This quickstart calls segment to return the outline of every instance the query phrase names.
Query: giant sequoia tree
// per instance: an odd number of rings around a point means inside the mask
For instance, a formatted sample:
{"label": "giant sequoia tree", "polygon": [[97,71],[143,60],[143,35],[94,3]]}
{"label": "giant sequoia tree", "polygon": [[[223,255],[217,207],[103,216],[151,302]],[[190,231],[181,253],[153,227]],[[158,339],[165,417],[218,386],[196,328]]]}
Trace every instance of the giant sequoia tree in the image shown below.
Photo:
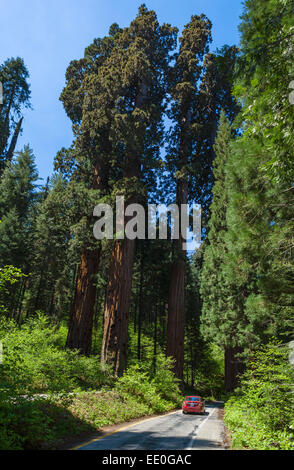
{"label": "giant sequoia tree", "polygon": [[[185,27],[180,41],[180,45],[175,64],[170,73],[170,90],[172,102],[169,115],[174,124],[168,135],[169,142],[167,155],[169,167],[174,176],[176,187],[176,201],[179,207],[192,201],[202,204],[203,223],[207,220],[211,199],[211,189],[213,180],[212,165],[215,154],[213,149],[221,106],[232,121],[238,110],[238,106],[231,95],[232,77],[237,52],[235,47],[226,46],[216,54],[209,53],[209,44],[211,40],[211,22],[204,16],[192,16],[190,23]],[[169,306],[167,340],[167,354],[175,358],[175,373],[182,380],[184,355],[185,283],[185,272],[186,254],[183,248],[184,237],[180,226],[180,238],[174,241],[174,257],[171,272],[171,279],[169,293]]]}
{"label": "giant sequoia tree", "polygon": [[61,95],[61,99],[68,115],[72,120],[75,139],[73,148],[59,153],[56,163],[56,168],[67,172],[69,168],[72,185],[80,185],[80,189],[88,200],[83,211],[79,215],[84,230],[78,232],[81,239],[81,250],[80,261],[77,274],[75,292],[70,314],[70,319],[67,346],[74,349],[78,349],[85,354],[89,354],[91,350],[91,343],[94,307],[96,296],[95,276],[98,270],[101,251],[101,244],[95,241],[91,232],[92,214],[94,205],[104,196],[108,193],[110,173],[113,166],[111,132],[111,127],[113,123],[113,110],[115,102],[119,95],[117,88],[120,84],[115,80],[117,64],[113,62],[111,52],[121,31],[116,24],[110,28],[109,36],[102,39],[97,39],[86,49],[84,58],[71,63],[66,74],[67,84]]}
{"label": "giant sequoia tree", "polygon": [[[57,159],[57,168],[70,172],[71,178],[89,189],[89,198],[96,190],[92,207],[103,197],[109,195],[111,203],[115,194],[125,195],[127,203],[135,202],[142,191],[142,182],[152,170],[154,163],[158,158],[160,142],[162,138],[162,126],[161,117],[165,92],[164,73],[168,59],[168,54],[175,42],[175,30],[167,25],[159,26],[155,13],[141,6],[137,17],[128,28],[122,30],[115,24],[110,29],[109,36],[101,40],[96,40],[85,52],[85,57],[79,61],[71,62],[67,72],[67,84],[61,97],[68,115],[73,120],[73,128],[76,136],[73,149],[61,152]],[[133,239],[114,243],[110,264],[109,279],[106,297],[105,326],[101,360],[118,364],[120,360],[112,360],[126,344],[127,331],[127,319],[131,284],[134,243]],[[98,270],[101,251],[101,243],[90,239],[91,214],[84,213],[84,226],[88,233],[81,248],[81,258],[77,275],[75,295],[70,316],[70,323],[67,345],[88,354],[91,347],[91,338],[96,291],[95,276]],[[114,317],[119,317],[115,327],[109,327],[114,321]],[[125,359],[119,367],[121,371],[125,365]],[[119,334],[115,329],[122,324]],[[121,315],[126,321],[121,321]]]}
{"label": "giant sequoia tree", "polygon": [[[204,55],[208,50],[208,44],[211,39],[211,24],[207,18],[203,16],[193,16],[190,23],[186,26],[180,39],[180,48],[172,74],[172,79],[171,95],[174,101],[170,114],[176,124],[172,136],[172,144],[169,148],[170,152],[169,159],[173,156],[173,163],[175,167],[176,184],[176,202],[179,209],[188,202],[188,173],[193,144],[193,119],[195,115],[195,106],[197,106],[197,97],[198,85],[202,72],[202,60]],[[180,222],[178,239],[174,240],[174,261],[172,267],[168,306],[167,354],[175,359],[175,373],[178,378],[183,379],[184,345],[184,303],[186,251],[183,247],[185,234],[182,233],[182,227]]]}
{"label": "giant sequoia tree", "polygon": [[[146,185],[144,185],[144,178],[148,169],[154,167],[162,137],[162,117],[166,86],[165,79],[170,50],[175,46],[175,29],[167,25],[159,25],[154,11],[148,11],[144,5],[139,8],[138,15],[128,28],[124,29],[119,39],[120,45],[116,57],[116,61],[120,67],[121,95],[118,101],[115,118],[118,140],[117,146],[120,150],[122,162],[122,178],[117,185],[126,197],[126,204],[131,204],[139,201],[140,194],[146,194]],[[114,242],[111,258],[104,314],[104,331],[101,360],[111,364],[116,374],[121,375],[126,366],[127,352],[128,325],[135,240],[126,238],[123,240]]]}

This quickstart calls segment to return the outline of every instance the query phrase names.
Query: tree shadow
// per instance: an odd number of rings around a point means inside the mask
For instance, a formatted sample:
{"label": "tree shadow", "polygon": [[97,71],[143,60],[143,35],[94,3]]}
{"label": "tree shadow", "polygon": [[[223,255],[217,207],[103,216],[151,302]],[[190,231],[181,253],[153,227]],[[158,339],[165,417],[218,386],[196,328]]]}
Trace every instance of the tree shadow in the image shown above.
{"label": "tree shadow", "polygon": [[33,398],[19,397],[13,400],[1,402],[1,427],[0,450],[41,450],[58,449],[71,435],[71,438],[82,438],[83,436],[92,434],[98,430],[84,420],[77,417],[68,409],[65,402],[55,402],[47,398]]}

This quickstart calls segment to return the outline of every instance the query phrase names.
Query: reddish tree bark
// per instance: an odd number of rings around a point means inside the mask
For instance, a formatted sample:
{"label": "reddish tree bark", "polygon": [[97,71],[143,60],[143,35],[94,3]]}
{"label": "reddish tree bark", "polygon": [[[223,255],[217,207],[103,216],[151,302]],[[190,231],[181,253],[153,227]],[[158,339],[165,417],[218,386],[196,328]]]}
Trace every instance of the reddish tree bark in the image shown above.
{"label": "reddish tree bark", "polygon": [[[95,276],[98,271],[101,252],[101,244],[98,244],[96,249],[92,249],[83,248],[81,254],[80,263],[77,275],[75,291],[70,313],[69,327],[66,346],[72,349],[78,349],[82,354],[89,355],[91,351],[93,322],[96,296],[96,283]],[[98,163],[94,169],[92,185],[93,189],[104,190],[107,184],[107,172]],[[90,225],[90,217],[89,219],[89,227]]]}
{"label": "reddish tree bark", "polygon": [[[179,239],[174,241],[174,259],[171,270],[171,276],[168,303],[167,349],[167,355],[172,357],[175,361],[174,370],[176,377],[183,381],[184,353],[185,306],[185,273],[186,251],[183,247],[183,243],[186,241],[183,237],[182,230],[181,209],[182,205],[188,203],[188,184],[187,175],[184,175],[177,180],[177,203],[179,211]],[[191,113],[189,105],[182,118],[181,125],[179,160],[184,168],[188,162],[189,143],[188,140],[189,127],[191,122]]]}
{"label": "reddish tree bark", "polygon": [[128,321],[129,315],[130,299],[135,241],[126,239],[120,242],[116,241],[113,247],[106,298],[104,318],[104,331],[102,348],[101,361],[112,365],[116,375],[121,376],[126,366],[127,360]]}
{"label": "reddish tree bark", "polygon": [[[126,238],[119,241],[114,241],[110,263],[105,305],[104,314],[104,331],[102,344],[101,361],[103,363],[111,364],[116,375],[120,377],[126,367],[127,359],[128,323],[134,259],[135,240]],[[129,163],[124,176],[128,178],[135,177],[139,178],[139,158],[129,159]],[[130,204],[136,202],[136,197],[134,194],[127,202]],[[125,217],[124,224],[125,226],[130,217]]]}
{"label": "reddish tree bark", "polygon": [[76,287],[74,297],[72,308],[70,314],[69,328],[66,346],[72,349],[78,349],[82,354],[89,355],[91,351],[91,345],[94,309],[96,297],[96,286],[94,277],[98,270],[101,247],[96,250],[92,251],[85,249],[82,250],[80,264],[77,275]]}
{"label": "reddish tree bark", "polygon": [[[101,362],[111,364],[116,375],[121,376],[126,367],[127,362],[128,323],[133,269],[135,240],[126,239],[114,242],[110,264],[105,306],[104,315],[104,331],[101,356]],[[126,151],[126,157],[124,173],[123,175],[126,181],[130,178],[135,178],[138,182],[140,178],[141,155],[139,151],[136,154],[132,145]],[[142,107],[147,95],[147,84],[143,81],[139,80],[138,85],[138,91],[134,105],[134,110]],[[127,201],[127,204],[137,203],[137,194],[132,193]],[[125,225],[131,217],[125,217]]]}
{"label": "reddish tree bark", "polygon": [[[171,275],[168,302],[168,314],[167,337],[167,355],[172,357],[175,361],[174,368],[174,372],[177,378],[183,381],[184,353],[184,339],[185,317],[185,263],[186,253],[182,245],[184,241],[181,235],[181,222],[180,224],[180,236],[178,240],[174,240],[175,258],[171,270]],[[187,184],[184,182],[178,184],[178,205],[180,210],[181,204],[187,204]]]}

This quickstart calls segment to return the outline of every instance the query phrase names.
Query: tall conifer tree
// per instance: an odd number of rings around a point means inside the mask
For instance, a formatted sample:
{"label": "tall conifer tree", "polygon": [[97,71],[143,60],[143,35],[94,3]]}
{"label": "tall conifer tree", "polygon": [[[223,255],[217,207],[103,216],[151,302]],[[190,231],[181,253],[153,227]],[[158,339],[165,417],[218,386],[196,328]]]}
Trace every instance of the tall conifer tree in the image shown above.
{"label": "tall conifer tree", "polygon": [[84,233],[80,233],[81,241],[81,250],[80,261],[77,274],[75,292],[71,308],[67,346],[86,354],[90,354],[94,311],[96,296],[96,278],[101,252],[101,243],[94,240],[91,228],[93,224],[92,212],[96,203],[109,192],[108,188],[110,173],[113,167],[113,157],[111,137],[111,127],[113,123],[113,108],[118,95],[117,88],[120,84],[115,79],[116,74],[115,70],[116,64],[112,62],[111,54],[120,33],[119,27],[115,24],[110,28],[109,35],[102,39],[97,39],[86,49],[84,58],[71,63],[66,73],[67,85],[60,96],[66,111],[73,123],[73,130],[75,135],[74,148],[60,152],[56,160],[56,168],[65,171],[69,169],[73,186],[80,186],[85,198],[88,191],[88,202],[80,216],[81,222],[84,227]]}
{"label": "tall conifer tree", "polygon": [[[169,142],[167,159],[176,184],[176,201],[179,207],[192,201],[202,205],[202,223],[205,227],[209,212],[209,206],[211,202],[211,189],[213,180],[212,165],[215,154],[213,150],[221,107],[223,107],[227,116],[232,120],[238,111],[239,107],[231,94],[232,82],[232,76],[237,53],[236,48],[225,46],[215,54],[209,53],[209,44],[211,40],[211,23],[204,15],[191,17],[191,21],[185,28],[181,39],[179,52],[176,56],[176,61],[170,75],[170,90],[172,102],[169,115],[173,122],[173,126],[168,136]],[[174,241],[174,257],[171,272],[171,280],[169,292],[169,307],[167,341],[167,354],[175,358],[175,373],[182,380],[184,353],[185,285],[185,272],[186,254],[182,247],[184,241],[182,232],[181,238]]]}
{"label": "tall conifer tree", "polygon": [[[176,29],[165,24],[160,27],[154,11],[148,11],[146,7],[142,5],[136,18],[123,32],[120,37],[119,61],[122,73],[122,94],[119,102],[116,120],[119,139],[119,145],[122,155],[122,179],[120,184],[124,189],[127,204],[138,202],[140,195],[145,192],[143,183],[146,170],[153,167],[159,155],[159,148],[162,138],[162,118],[166,86],[165,78],[170,52],[175,45],[175,37]],[[121,375],[126,366],[127,354],[128,324],[135,242],[127,238],[122,241],[115,241],[111,257],[104,316],[105,320],[102,350],[102,361],[112,364],[117,375]]]}
{"label": "tall conifer tree", "polygon": [[[6,163],[12,160],[14,153],[18,137],[20,133],[23,119],[22,113],[22,109],[30,107],[30,86],[28,83],[29,73],[22,58],[18,57],[16,58],[7,59],[4,63],[0,65],[0,81],[3,87],[3,102],[0,106],[0,176],[3,171]],[[9,144],[9,138],[12,136]]]}

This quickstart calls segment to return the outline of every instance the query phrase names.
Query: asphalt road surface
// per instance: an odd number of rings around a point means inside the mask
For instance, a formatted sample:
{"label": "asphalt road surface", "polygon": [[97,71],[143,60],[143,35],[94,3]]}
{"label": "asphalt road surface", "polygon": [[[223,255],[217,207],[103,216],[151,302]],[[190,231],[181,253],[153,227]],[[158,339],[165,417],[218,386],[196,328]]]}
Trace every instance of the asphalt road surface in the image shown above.
{"label": "asphalt road surface", "polygon": [[76,447],[75,450],[193,450],[219,450],[223,449],[224,427],[223,422],[219,417],[219,404],[214,404],[210,405],[206,405],[206,415],[182,414],[182,411],[177,411],[158,417],[146,419],[135,424],[127,425],[112,432]]}

